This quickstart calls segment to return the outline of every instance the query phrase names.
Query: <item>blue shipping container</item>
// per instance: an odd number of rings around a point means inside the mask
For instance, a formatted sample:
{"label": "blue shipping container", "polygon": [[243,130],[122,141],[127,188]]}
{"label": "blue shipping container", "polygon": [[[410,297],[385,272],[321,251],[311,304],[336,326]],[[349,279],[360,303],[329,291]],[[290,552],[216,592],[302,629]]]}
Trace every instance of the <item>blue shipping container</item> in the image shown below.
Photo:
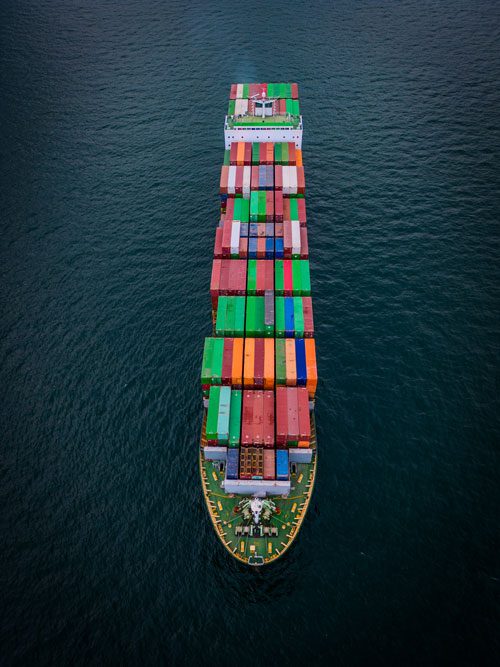
{"label": "blue shipping container", "polygon": [[285,313],[285,337],[294,337],[295,328],[294,325],[294,308],[293,297],[284,297]]}
{"label": "blue shipping container", "polygon": [[240,223],[240,236],[241,238],[245,238],[248,237],[249,233],[249,223]]}
{"label": "blue shipping container", "polygon": [[288,480],[289,476],[289,455],[288,450],[280,450],[279,448],[276,452],[276,473],[277,479],[283,481]]}
{"label": "blue shipping container", "polygon": [[234,448],[232,449],[228,449],[227,455],[226,468],[226,475],[227,479],[238,479],[239,457],[239,448]]}
{"label": "blue shipping container", "polygon": [[266,259],[274,259],[274,238],[266,238]]}
{"label": "blue shipping container", "polygon": [[295,339],[296,364],[297,384],[299,386],[306,386],[307,374],[306,360],[305,349],[305,344],[304,339]]}
{"label": "blue shipping container", "polygon": [[257,257],[257,237],[251,237],[249,238],[248,247],[248,258],[251,259],[256,259]]}
{"label": "blue shipping container", "polygon": [[254,222],[250,223],[249,224],[249,231],[248,233],[249,237],[257,237],[258,235],[258,223]]}
{"label": "blue shipping container", "polygon": [[282,237],[279,237],[275,238],[275,255],[276,259],[283,259],[284,257],[284,240]]}

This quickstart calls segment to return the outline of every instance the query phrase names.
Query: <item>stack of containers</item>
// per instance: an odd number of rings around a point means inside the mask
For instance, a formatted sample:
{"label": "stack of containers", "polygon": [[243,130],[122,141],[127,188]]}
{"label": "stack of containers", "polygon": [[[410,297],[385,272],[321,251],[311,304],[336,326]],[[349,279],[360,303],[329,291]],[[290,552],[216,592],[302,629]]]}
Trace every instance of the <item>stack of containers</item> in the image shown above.
{"label": "stack of containers", "polygon": [[232,447],[236,448],[240,446],[242,395],[241,390],[233,390],[227,386],[210,386],[209,399],[206,426],[206,434],[207,446],[219,446]]}
{"label": "stack of containers", "polygon": [[276,448],[299,447],[309,447],[311,435],[309,407],[309,395],[306,387],[287,387],[277,386],[276,391]]}
{"label": "stack of containers", "polygon": [[[220,181],[221,218],[216,233],[210,290],[214,314],[214,336],[205,340],[201,380],[203,394],[208,397],[206,436],[208,444],[227,447],[226,472],[228,479],[289,479],[288,447],[309,447],[311,435],[309,401],[314,399],[317,387],[317,374],[308,248],[304,169],[301,150],[292,142],[233,142],[225,152]],[[273,100],[274,113],[299,115],[297,84],[232,84],[228,115],[243,115],[255,112],[252,97],[265,95]]]}
{"label": "stack of containers", "polygon": [[205,398],[208,397],[209,390],[211,385],[225,385],[240,389],[243,385],[243,361],[244,339],[228,337],[224,338],[210,337],[206,337],[205,341],[202,365],[201,379],[202,391]]}
{"label": "stack of containers", "polygon": [[275,340],[272,338],[246,338],[244,349],[243,386],[246,388],[257,388],[269,390],[273,390],[275,382],[275,350],[274,352]]}
{"label": "stack of containers", "polygon": [[275,441],[275,399],[273,390],[243,390],[243,413],[241,423],[241,447],[259,446],[267,448],[273,448]]}
{"label": "stack of containers", "polygon": [[317,386],[317,375],[315,342],[314,338],[277,338],[275,341],[275,370],[276,374],[275,381],[276,385],[280,386],[305,386],[308,392],[310,400],[314,399]]}

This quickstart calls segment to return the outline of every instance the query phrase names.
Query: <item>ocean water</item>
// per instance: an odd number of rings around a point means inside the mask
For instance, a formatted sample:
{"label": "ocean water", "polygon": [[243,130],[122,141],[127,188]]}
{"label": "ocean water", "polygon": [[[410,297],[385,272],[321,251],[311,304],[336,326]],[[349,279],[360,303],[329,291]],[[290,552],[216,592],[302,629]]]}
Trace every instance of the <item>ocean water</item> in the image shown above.
{"label": "ocean water", "polygon": [[[499,658],[498,463],[499,274],[500,6],[494,1],[252,2],[5,0],[0,4],[2,207],[0,258],[1,608],[0,662],[5,665],[154,664],[183,665],[488,665]],[[317,405],[319,468],[313,502],[299,538],[287,555],[268,568],[246,569],[228,557],[214,535],[201,495],[196,461],[201,415],[199,376],[203,338],[210,333],[209,282],[223,144],[223,121],[231,81],[298,81],[303,115],[311,262],[320,377]]]}

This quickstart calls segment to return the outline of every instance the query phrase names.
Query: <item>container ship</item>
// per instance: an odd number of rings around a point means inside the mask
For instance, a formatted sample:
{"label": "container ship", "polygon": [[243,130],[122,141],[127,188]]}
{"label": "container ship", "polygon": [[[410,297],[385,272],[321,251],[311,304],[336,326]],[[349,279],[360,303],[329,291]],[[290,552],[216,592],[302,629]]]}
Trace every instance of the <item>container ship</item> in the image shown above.
{"label": "container ship", "polygon": [[203,492],[213,527],[226,550],[240,562],[257,567],[274,561],[286,552],[299,532],[311,498],[315,478],[317,451],[314,411],[317,382],[317,370],[308,246],[308,236],[302,144],[302,126],[297,83],[232,84],[224,129],[225,149],[220,178],[220,218],[216,229],[210,287],[213,331],[210,337],[205,338],[201,374],[203,413],[199,462]]}

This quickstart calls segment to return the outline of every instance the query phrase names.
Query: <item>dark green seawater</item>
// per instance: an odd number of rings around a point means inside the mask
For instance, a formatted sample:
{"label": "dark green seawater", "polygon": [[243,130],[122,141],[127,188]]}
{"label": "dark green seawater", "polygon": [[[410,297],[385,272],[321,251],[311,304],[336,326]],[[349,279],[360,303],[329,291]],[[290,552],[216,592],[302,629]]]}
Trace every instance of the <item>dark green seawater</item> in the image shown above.
{"label": "dark green seawater", "polygon": [[[499,650],[498,465],[499,270],[500,8],[496,1],[266,2],[3,0],[0,6],[1,82],[0,121],[2,166],[0,383],[1,495],[1,665],[121,664],[214,665],[494,665]],[[223,122],[231,81],[298,80],[303,114],[311,260],[321,380],[317,404],[320,456],[314,500],[300,537],[286,556],[269,568],[247,570],[228,557],[213,533],[201,496],[197,465],[201,412],[199,377],[203,337],[210,332],[209,282],[223,144]]]}

